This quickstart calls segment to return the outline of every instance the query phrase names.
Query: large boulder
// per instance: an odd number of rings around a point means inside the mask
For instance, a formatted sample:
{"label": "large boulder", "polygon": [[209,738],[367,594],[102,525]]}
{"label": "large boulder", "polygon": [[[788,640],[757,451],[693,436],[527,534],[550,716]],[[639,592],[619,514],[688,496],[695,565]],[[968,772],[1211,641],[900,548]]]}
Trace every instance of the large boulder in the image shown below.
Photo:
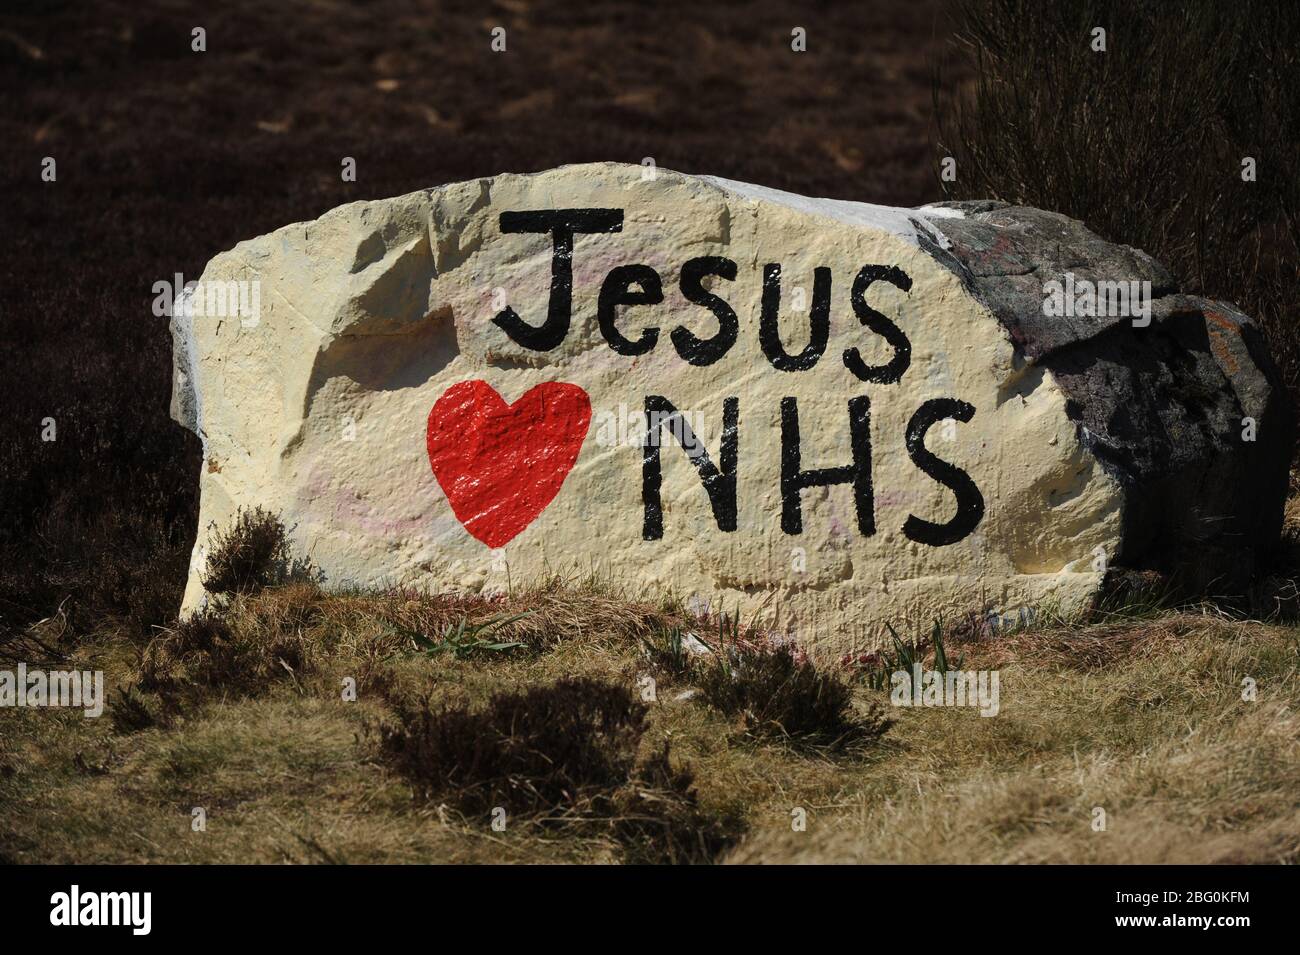
{"label": "large boulder", "polygon": [[[749,184],[611,163],[457,183],[386,200],[354,203],[239,245],[213,259],[172,320],[175,350],[174,416],[203,439],[200,529],[183,609],[200,607],[207,531],[255,504],[279,512],[326,586],[500,590],[551,575],[597,576],[638,593],[674,592],[701,609],[741,609],[809,644],[837,647],[972,612],[1017,617],[1089,606],[1117,567],[1158,572],[1195,587],[1241,588],[1280,522],[1291,431],[1284,395],[1251,322],[1232,307],[1176,293],[1169,275],[1143,252],[1106,243],[1072,220],[1037,210],[983,202],[905,209],[803,197]],[[224,312],[212,290],[229,289]]]}

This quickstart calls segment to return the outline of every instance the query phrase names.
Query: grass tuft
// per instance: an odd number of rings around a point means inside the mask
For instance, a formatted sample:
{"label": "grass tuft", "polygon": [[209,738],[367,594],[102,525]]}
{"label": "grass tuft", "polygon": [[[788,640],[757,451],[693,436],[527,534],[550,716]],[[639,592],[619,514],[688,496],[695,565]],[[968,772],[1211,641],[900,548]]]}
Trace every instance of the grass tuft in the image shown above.
{"label": "grass tuft", "polygon": [[109,714],[114,731],[120,734],[128,734],[151,728],[158,725],[162,722],[159,715],[138,689],[132,686],[117,689],[117,695],[111,699]]}
{"label": "grass tuft", "polygon": [[250,622],[247,610],[241,606],[242,614],[209,609],[181,621],[146,646],[141,655],[140,672],[142,688],[160,692],[171,698],[187,688],[224,688],[241,695],[257,695],[269,687],[312,671],[324,648],[305,637],[301,626],[269,614]]}
{"label": "grass tuft", "polygon": [[810,660],[799,656],[788,646],[766,649],[743,649],[730,646],[694,670],[694,680],[706,702],[724,713],[742,718],[747,732],[755,736],[786,741],[798,746],[832,750],[852,748],[880,740],[893,723],[873,701],[861,711],[854,708],[852,687],[837,675],[820,669]]}
{"label": "grass tuft", "polygon": [[203,587],[211,593],[223,595],[252,593],[287,578],[290,567],[290,548],[283,523],[277,516],[259,507],[246,510],[241,508],[231,526],[223,531],[215,531],[211,539],[205,572],[202,578]]}

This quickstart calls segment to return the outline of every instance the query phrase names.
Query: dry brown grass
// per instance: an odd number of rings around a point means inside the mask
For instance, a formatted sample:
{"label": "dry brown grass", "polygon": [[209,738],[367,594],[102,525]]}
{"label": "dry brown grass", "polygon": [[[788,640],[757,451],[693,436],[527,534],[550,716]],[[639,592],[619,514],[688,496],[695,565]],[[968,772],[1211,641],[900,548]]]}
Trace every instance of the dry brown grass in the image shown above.
{"label": "dry brown grass", "polygon": [[[1001,677],[1001,713],[986,719],[969,709],[889,708],[887,694],[854,685],[853,704],[865,709],[884,704],[895,724],[888,736],[866,751],[831,756],[758,740],[699,697],[683,699],[687,679],[661,678],[636,744],[635,765],[648,768],[670,740],[673,762],[625,791],[615,816],[630,825],[653,820],[638,803],[663,791],[664,775],[688,771],[701,833],[712,819],[737,819],[749,832],[728,857],[732,861],[1271,862],[1300,860],[1300,652],[1296,629],[1184,613],[1019,633],[964,646],[967,667],[997,667]],[[638,838],[648,858],[671,858],[653,828],[630,832],[577,819],[559,828],[512,815],[505,832],[492,831],[489,818],[435,794],[429,800],[384,758],[378,728],[394,718],[389,699],[427,700],[431,707],[478,710],[505,688],[530,689],[577,676],[641,690],[649,671],[636,634],[681,617],[678,609],[551,587],[498,602],[414,595],[327,595],[296,585],[237,600],[225,617],[233,639],[264,650],[290,634],[308,650],[291,673],[277,663],[255,688],[194,680],[167,722],[141,727],[127,711],[118,725],[65,711],[0,709],[0,857],[13,861],[356,862],[620,861]],[[529,645],[517,652],[471,656],[411,652],[402,630],[517,613],[515,600],[536,602]],[[138,662],[128,636],[109,633],[75,651],[78,666],[103,666],[111,689],[138,683]],[[366,674],[357,703],[341,699],[342,679]],[[163,702],[158,691],[135,689],[132,697],[150,709]],[[200,805],[208,812],[207,832],[191,831],[191,810]],[[1107,810],[1107,831],[1091,830],[1094,807]],[[1255,703],[1241,699],[1245,676],[1259,687]],[[796,808],[807,812],[807,831],[791,831]],[[678,859],[698,858],[691,847],[678,845]],[[178,675],[190,680],[187,661],[179,659]]]}
{"label": "dry brown grass", "polygon": [[[908,710],[892,736],[900,747],[895,757],[877,764],[874,778],[804,835],[773,827],[755,833],[732,858],[737,862],[948,862],[1129,863],[1294,862],[1300,859],[1300,689],[1296,676],[1300,655],[1295,630],[1184,615],[1128,626],[1114,623],[1078,632],[1024,633],[992,645],[969,666],[996,666],[1001,671],[1003,712],[991,720],[955,710]],[[1242,700],[1243,678],[1257,682],[1257,701]],[[1106,811],[1106,831],[1091,828],[1096,808]]]}
{"label": "dry brown grass", "polygon": [[973,669],[993,669],[1015,663],[1088,671],[1119,665],[1129,666],[1150,656],[1171,652],[1181,640],[1206,628],[1208,620],[1203,616],[1173,613],[1151,620],[1126,620],[1122,618],[1085,627],[1011,632],[997,639],[962,645],[966,667]]}

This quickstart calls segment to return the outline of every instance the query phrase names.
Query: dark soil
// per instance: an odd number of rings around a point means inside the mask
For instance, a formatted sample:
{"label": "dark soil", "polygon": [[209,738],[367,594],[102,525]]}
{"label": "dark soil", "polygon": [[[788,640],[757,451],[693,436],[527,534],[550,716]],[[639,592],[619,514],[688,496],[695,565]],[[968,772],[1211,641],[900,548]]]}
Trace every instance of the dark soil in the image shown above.
{"label": "dark soil", "polygon": [[[153,285],[178,273],[195,280],[212,254],[290,222],[312,219],[336,205],[504,171],[528,172],[574,162],[652,158],[662,167],[747,180],[809,194],[909,205],[939,198],[931,136],[931,55],[947,36],[937,1],[892,0],[801,10],[779,3],[511,2],[433,5],[399,0],[360,3],[236,1],[203,6],[150,0],[102,0],[93,4],[47,2],[0,15],[0,174],[7,242],[0,293],[0,632],[63,608],[75,624],[110,613],[144,630],[175,615],[196,529],[199,441],[168,419],[172,348],[164,319],[152,315]],[[807,30],[807,53],[791,52],[793,28]],[[341,181],[342,158],[356,158],[357,182]],[[506,53],[489,49],[496,25],[506,28]],[[207,52],[191,51],[192,28],[205,28]],[[41,181],[42,159],[57,161],[57,182]],[[51,418],[57,440],[42,438]]]}

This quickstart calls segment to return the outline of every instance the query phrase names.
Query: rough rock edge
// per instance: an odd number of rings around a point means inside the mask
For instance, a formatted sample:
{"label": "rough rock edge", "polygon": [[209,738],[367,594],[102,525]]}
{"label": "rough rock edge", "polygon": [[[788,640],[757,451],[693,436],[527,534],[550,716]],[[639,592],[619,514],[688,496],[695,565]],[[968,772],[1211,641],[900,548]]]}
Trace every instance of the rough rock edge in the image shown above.
{"label": "rough rock edge", "polygon": [[[964,218],[944,221],[947,242],[926,241],[926,250],[960,276],[966,288],[998,318],[1027,363],[1044,368],[1064,391],[1082,443],[1126,489],[1120,552],[1113,558],[1116,571],[1157,572],[1176,592],[1240,594],[1252,583],[1260,552],[1278,539],[1287,487],[1293,408],[1257,327],[1234,306],[1178,292],[1168,271],[1142,251],[1104,241],[1073,219],[1036,209],[983,200],[939,204],[965,212]],[[1043,314],[1044,283],[1063,280],[1067,270],[1079,278],[1151,282],[1151,324],[1135,328],[1130,318],[1050,317]],[[1245,416],[1256,419],[1258,439],[1252,444],[1241,439]]]}
{"label": "rough rock edge", "polygon": [[172,419],[199,437],[203,443],[206,458],[206,440],[203,432],[199,390],[194,379],[195,363],[195,344],[193,332],[193,317],[189,311],[189,305],[194,293],[193,287],[186,287],[174,298],[169,323],[169,329],[173,344],[173,371],[170,413]]}

